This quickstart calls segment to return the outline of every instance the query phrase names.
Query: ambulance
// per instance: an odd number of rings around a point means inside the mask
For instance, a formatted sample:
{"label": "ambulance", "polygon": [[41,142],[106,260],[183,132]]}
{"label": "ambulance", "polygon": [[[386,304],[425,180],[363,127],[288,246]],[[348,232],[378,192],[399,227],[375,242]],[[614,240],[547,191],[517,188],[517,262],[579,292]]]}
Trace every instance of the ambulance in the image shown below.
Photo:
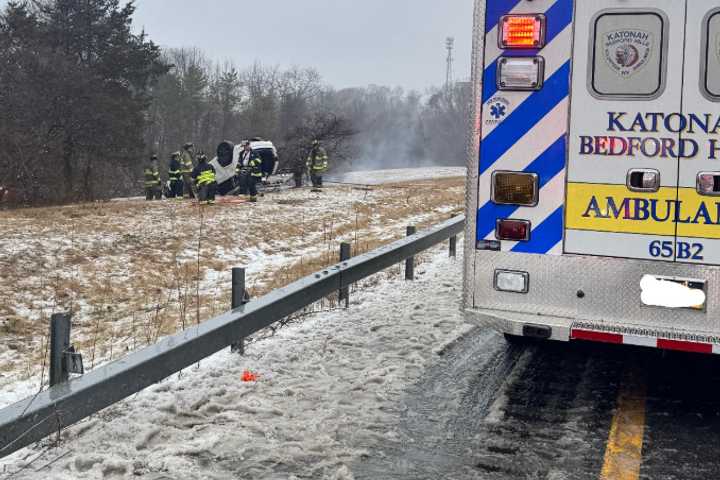
{"label": "ambulance", "polygon": [[469,322],[496,328],[511,342],[527,338],[566,341],[591,341],[695,352],[720,354],[720,3],[716,0],[476,0],[473,62],[474,120],[469,160],[464,295],[464,311]]}

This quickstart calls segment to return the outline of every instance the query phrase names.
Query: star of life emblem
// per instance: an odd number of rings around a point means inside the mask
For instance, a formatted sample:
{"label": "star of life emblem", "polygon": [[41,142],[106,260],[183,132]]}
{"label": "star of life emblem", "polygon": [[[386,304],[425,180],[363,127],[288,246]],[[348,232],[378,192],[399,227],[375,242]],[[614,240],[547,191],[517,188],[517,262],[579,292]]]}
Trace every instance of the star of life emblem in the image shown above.
{"label": "star of life emblem", "polygon": [[502,122],[508,116],[511,105],[510,101],[506,98],[501,96],[497,96],[492,98],[484,105],[487,113],[485,116],[485,125],[496,125]]}
{"label": "star of life emblem", "polygon": [[623,29],[605,33],[604,38],[604,51],[605,59],[610,68],[623,78],[628,78],[646,66],[653,53],[654,38],[652,33],[636,29]]}

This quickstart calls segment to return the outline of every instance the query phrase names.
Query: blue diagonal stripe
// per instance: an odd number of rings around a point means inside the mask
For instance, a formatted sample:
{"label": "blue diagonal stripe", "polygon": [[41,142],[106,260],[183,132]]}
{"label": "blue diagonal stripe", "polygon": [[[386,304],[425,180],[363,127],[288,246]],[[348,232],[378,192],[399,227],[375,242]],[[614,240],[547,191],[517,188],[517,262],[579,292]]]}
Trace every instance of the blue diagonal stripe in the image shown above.
{"label": "blue diagonal stripe", "polygon": [[573,0],[559,0],[546,12],[547,26],[546,36],[548,44],[568,26],[572,22],[573,12]]}
{"label": "blue diagonal stripe", "polygon": [[562,240],[563,226],[563,207],[560,207],[542,223],[531,231],[531,238],[529,242],[519,242],[512,250],[511,252],[544,254],[549,251]]}
{"label": "blue diagonal stripe", "polygon": [[[572,0],[558,0],[546,13],[547,23],[546,44],[550,44],[572,21]],[[490,99],[497,93],[497,64],[494,62],[484,70],[483,85],[483,104]],[[507,50],[502,53],[506,56],[534,56],[539,53],[535,50]]]}
{"label": "blue diagonal stripe", "polygon": [[[524,172],[537,174],[539,178],[539,188],[541,189],[563,170],[565,163],[565,139],[564,135],[558,139],[530,164],[524,170]],[[519,207],[514,205],[499,205],[489,201],[479,209],[477,221],[477,239],[482,240],[496,228],[496,220],[510,218]]]}
{"label": "blue diagonal stripe", "polygon": [[542,90],[534,93],[522,104],[516,109],[496,128],[481,142],[480,171],[481,176],[488,169],[546,115],[568,95],[570,68],[570,61],[568,61],[547,81]]}
{"label": "blue diagonal stripe", "polygon": [[522,0],[488,0],[487,2],[485,15],[486,23],[486,32],[488,32],[494,28],[499,22],[500,17],[507,14],[515,8]]}

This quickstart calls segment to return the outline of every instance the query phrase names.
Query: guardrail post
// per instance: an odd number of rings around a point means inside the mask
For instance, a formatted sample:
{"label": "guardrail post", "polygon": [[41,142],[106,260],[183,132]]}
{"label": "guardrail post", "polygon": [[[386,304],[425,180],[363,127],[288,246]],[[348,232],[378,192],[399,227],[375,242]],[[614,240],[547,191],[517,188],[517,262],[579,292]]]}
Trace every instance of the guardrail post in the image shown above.
{"label": "guardrail post", "polygon": [[[331,269],[313,274],[255,300],[240,308],[208,320],[197,326],[195,336],[184,331],[171,335],[153,346],[130,353],[123,361],[101,366],[87,374],[71,388],[52,388],[35,394],[0,410],[0,459],[59,431],[57,426],[67,427],[212,355],[236,341],[231,335],[247,337],[298,311],[312,303],[335,293],[341,283],[336,279],[341,275],[343,284],[354,284],[382,270],[396,267],[401,261],[446,241],[452,236],[462,234],[465,218],[457,217],[435,226],[423,233],[407,239],[402,239],[349,261],[347,268],[338,270]],[[64,358],[78,359],[75,352],[67,351]],[[69,373],[73,373],[75,361],[68,361]]]}
{"label": "guardrail post", "polygon": [[[414,280],[414,256],[407,258],[406,260],[405,279],[410,281]],[[408,237],[416,234],[416,226],[408,226],[406,232]]]}
{"label": "guardrail post", "polygon": [[449,240],[449,257],[454,258],[456,257],[457,253],[457,236],[451,236]]}
{"label": "guardrail post", "polygon": [[51,387],[58,384],[65,382],[69,379],[69,372],[65,360],[65,353],[70,349],[70,341],[71,319],[69,314],[54,314],[51,316],[50,335],[50,366],[49,381]]}
{"label": "guardrail post", "polygon": [[[245,268],[232,268],[232,288],[231,309],[239,308],[249,302],[249,294],[246,288],[246,273]],[[245,354],[245,339],[244,337],[231,344],[231,352],[243,355]]]}
{"label": "guardrail post", "polygon": [[[344,242],[340,244],[340,262],[348,261],[351,257],[351,244]],[[339,290],[339,302],[345,301],[345,309],[349,308],[349,286],[345,286]]]}

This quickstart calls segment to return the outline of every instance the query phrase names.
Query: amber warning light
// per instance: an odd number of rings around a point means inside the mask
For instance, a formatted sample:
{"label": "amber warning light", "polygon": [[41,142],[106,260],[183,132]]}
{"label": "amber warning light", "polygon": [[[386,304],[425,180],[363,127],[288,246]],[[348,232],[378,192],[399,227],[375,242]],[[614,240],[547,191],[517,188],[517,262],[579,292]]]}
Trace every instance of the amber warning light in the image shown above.
{"label": "amber warning light", "polygon": [[544,46],[545,28],[545,17],[542,15],[508,15],[501,18],[501,27],[499,41],[501,48],[541,48]]}

